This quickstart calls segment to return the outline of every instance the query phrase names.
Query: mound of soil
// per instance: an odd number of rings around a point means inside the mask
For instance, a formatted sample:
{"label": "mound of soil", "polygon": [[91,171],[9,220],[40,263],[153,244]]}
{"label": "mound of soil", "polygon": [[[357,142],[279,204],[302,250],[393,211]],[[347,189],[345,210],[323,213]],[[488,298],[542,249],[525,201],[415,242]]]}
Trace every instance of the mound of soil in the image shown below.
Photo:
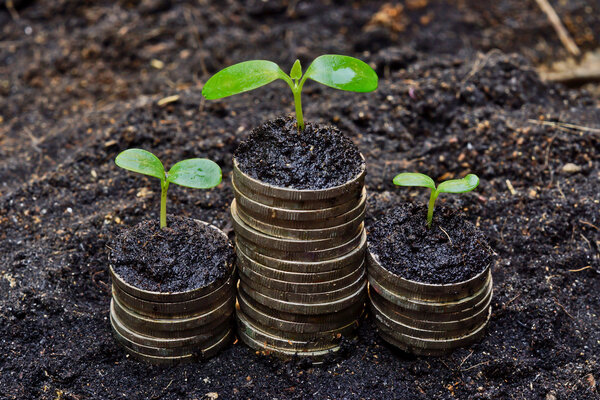
{"label": "mound of soil", "polygon": [[298,189],[324,189],[341,185],[355,178],[360,172],[364,162],[357,147],[335,127],[306,123],[304,132],[299,132],[294,118],[277,118],[254,129],[248,138],[239,145],[235,152],[240,170],[254,178],[275,186]]}
{"label": "mound of soil", "polygon": [[223,235],[215,229],[189,218],[168,216],[166,228],[161,229],[157,220],[144,221],[120,234],[111,245],[110,260],[116,274],[128,283],[140,289],[157,292],[183,292],[203,287],[226,276],[230,272],[235,259],[233,247]]}
{"label": "mound of soil", "polygon": [[425,283],[436,284],[455,283],[468,280],[481,272],[490,265],[492,253],[482,232],[458,213],[447,207],[436,207],[431,228],[426,225],[427,207],[406,204],[400,207],[391,208],[386,214],[375,222],[373,226],[368,228],[369,238],[369,250],[378,256],[382,266],[390,272],[407,279]]}

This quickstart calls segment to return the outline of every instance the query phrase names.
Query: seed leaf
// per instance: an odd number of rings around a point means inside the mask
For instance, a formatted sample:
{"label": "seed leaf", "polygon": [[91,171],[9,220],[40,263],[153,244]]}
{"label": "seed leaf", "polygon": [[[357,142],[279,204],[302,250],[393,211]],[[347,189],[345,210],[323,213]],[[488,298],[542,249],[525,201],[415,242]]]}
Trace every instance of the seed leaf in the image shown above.
{"label": "seed leaf", "polygon": [[393,180],[393,184],[400,186],[410,186],[427,187],[435,190],[435,184],[433,180],[428,176],[424,174],[418,173],[399,173]]}
{"label": "seed leaf", "polygon": [[463,193],[471,191],[477,187],[479,183],[479,178],[473,174],[469,174],[461,179],[449,180],[441,183],[438,187],[438,192],[443,193]]}
{"label": "seed leaf", "polygon": [[297,80],[301,78],[302,76],[302,70],[301,65],[299,60],[296,60],[295,63],[294,63],[290,73],[290,77],[295,80]]}
{"label": "seed leaf", "polygon": [[375,72],[369,65],[358,59],[352,57],[339,55],[322,55],[315,59],[307,69],[305,76],[327,86],[342,90],[358,92],[369,92],[375,90],[378,85],[378,78]]}
{"label": "seed leaf", "polygon": [[202,90],[202,94],[206,99],[213,100],[252,90],[265,85],[277,79],[284,79],[288,76],[280,69],[278,65],[270,61],[262,60],[253,60],[235,64],[220,71],[214,75],[207,81]]}
{"label": "seed leaf", "polygon": [[162,180],[166,179],[163,165],[157,157],[148,151],[141,149],[129,149],[122,152],[116,157],[115,162],[119,167],[135,172],[155,177]]}
{"label": "seed leaf", "polygon": [[175,164],[169,171],[167,180],[178,185],[193,188],[206,189],[214,187],[221,183],[222,177],[222,172],[220,167],[214,162],[208,159],[194,158],[181,161]]}

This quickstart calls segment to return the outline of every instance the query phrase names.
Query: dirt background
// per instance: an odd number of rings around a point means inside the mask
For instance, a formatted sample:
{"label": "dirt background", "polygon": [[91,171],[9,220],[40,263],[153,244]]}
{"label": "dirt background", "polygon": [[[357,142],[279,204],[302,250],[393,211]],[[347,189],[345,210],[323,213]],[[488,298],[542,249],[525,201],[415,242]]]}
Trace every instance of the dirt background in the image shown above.
{"label": "dirt background", "polygon": [[[548,21],[533,0],[408,0],[385,7],[381,1],[179,1],[171,0],[115,1],[4,1],[0,10],[0,399],[199,399],[208,398],[313,399],[599,399],[600,368],[600,247],[600,116],[599,97],[588,91],[541,82],[534,66],[567,56]],[[157,182],[118,170],[112,161],[121,149],[140,146],[156,153],[168,166],[185,157],[210,157],[224,168],[224,184],[208,192],[172,187],[168,205],[171,213],[202,219],[232,233],[227,208],[233,197],[229,179],[233,150],[252,128],[269,119],[292,112],[292,96],[281,81],[251,93],[216,102],[203,102],[199,91],[211,73],[234,62],[257,58],[272,59],[288,69],[298,56],[305,65],[324,52],[356,55],[374,66],[381,77],[378,92],[367,94],[346,93],[309,83],[304,93],[305,119],[337,126],[360,147],[368,162],[369,224],[389,208],[406,200],[426,202],[426,193],[393,188],[392,177],[402,170],[417,170],[442,180],[472,172],[481,176],[481,187],[466,196],[441,196],[440,204],[462,208],[487,236],[495,252],[493,314],[484,341],[441,358],[417,358],[395,351],[378,338],[369,316],[361,325],[359,336],[321,368],[302,361],[285,363],[257,355],[237,342],[217,357],[204,362],[170,368],[150,366],[130,360],[112,339],[108,320],[109,284],[106,243],[121,231],[147,217],[158,218],[159,190]],[[600,5],[597,1],[550,0],[583,51],[600,47]],[[178,100],[164,105],[167,96],[178,96]],[[558,126],[548,121],[568,123],[576,127]]]}

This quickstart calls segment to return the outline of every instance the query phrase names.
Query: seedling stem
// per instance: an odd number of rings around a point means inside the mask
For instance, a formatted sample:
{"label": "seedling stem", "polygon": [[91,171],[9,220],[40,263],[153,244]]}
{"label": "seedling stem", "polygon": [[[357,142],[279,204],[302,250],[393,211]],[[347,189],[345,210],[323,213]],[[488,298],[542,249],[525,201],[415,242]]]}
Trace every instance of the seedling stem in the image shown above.
{"label": "seedling stem", "polygon": [[165,179],[161,181],[161,194],[160,217],[160,227],[161,229],[165,227],[166,227],[166,207],[167,195],[169,184],[169,182]]}
{"label": "seedling stem", "polygon": [[222,172],[219,166],[211,160],[197,158],[180,161],[171,168],[167,174],[162,163],[153,153],[140,149],[129,149],[122,152],[116,157],[115,162],[118,166],[125,169],[154,177],[159,179],[161,184],[161,192],[160,215],[159,221],[161,230],[167,226],[166,209],[167,194],[170,182],[185,187],[205,189],[211,188],[219,184],[222,179]]}
{"label": "seedling stem", "polygon": [[441,183],[436,187],[435,183],[429,176],[419,173],[400,173],[393,180],[394,184],[399,186],[420,187],[426,187],[431,189],[431,192],[428,206],[427,221],[427,227],[430,228],[432,224],[435,203],[440,193],[465,193],[473,190],[479,185],[479,178],[473,174],[469,174],[461,179],[448,180]]}

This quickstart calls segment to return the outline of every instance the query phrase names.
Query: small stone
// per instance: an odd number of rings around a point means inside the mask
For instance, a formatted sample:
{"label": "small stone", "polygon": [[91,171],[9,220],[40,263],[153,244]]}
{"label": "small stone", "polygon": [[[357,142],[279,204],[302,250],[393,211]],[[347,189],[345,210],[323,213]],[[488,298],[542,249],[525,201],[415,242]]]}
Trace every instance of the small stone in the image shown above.
{"label": "small stone", "polygon": [[136,197],[141,198],[145,198],[152,195],[153,193],[152,191],[145,187],[143,187],[137,192]]}
{"label": "small stone", "polygon": [[557,399],[554,393],[550,392],[545,396],[545,400],[557,400]]}
{"label": "small stone", "polygon": [[159,101],[158,99],[157,105],[161,107],[171,103],[176,102],[180,99],[179,95],[171,95],[173,96],[168,96],[160,99]]}
{"label": "small stone", "polygon": [[562,172],[565,173],[577,173],[581,171],[582,169],[582,167],[577,165],[573,163],[566,163],[561,169]]}
{"label": "small stone", "polygon": [[214,392],[210,392],[206,394],[206,397],[209,399],[213,399],[213,400],[218,398],[219,397],[218,393]]}
{"label": "small stone", "polygon": [[152,59],[150,63],[151,66],[156,69],[163,69],[165,65],[161,60],[156,59]]}

